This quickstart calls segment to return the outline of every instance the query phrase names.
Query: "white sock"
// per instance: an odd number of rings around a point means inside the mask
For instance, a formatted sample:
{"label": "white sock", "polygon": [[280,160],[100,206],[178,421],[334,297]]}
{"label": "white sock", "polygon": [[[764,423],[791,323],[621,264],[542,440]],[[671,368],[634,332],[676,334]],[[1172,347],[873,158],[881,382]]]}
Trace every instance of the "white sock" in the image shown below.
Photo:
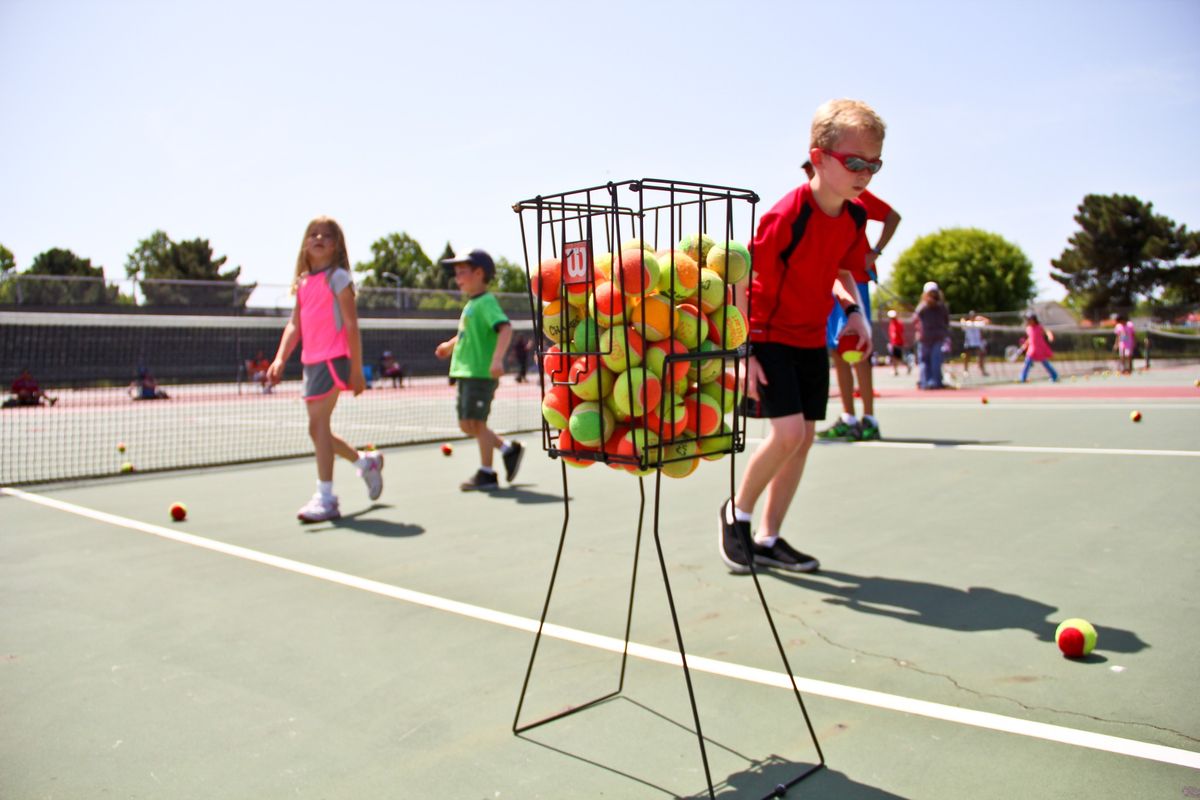
{"label": "white sock", "polygon": [[513,448],[513,443],[510,441],[503,441],[501,445],[500,449],[503,454],[507,454],[511,452]]}
{"label": "white sock", "polygon": [[863,420],[866,423],[875,427],[878,427],[878,423],[873,415],[864,415]]}
{"label": "white sock", "polygon": [[768,535],[760,533],[756,535],[754,540],[757,545],[764,547],[772,547],[778,539],[778,535]]}
{"label": "white sock", "polygon": [[[726,505],[726,519],[731,524],[737,521],[746,522],[752,522],[752,514],[744,511],[728,503]],[[731,519],[728,509],[733,508],[733,513]]]}
{"label": "white sock", "polygon": [[333,481],[322,481],[318,480],[317,485],[318,493],[324,498],[329,499],[333,498]]}
{"label": "white sock", "polygon": [[481,466],[480,469],[483,472],[487,474],[495,474],[495,471],[493,467],[489,467]]}
{"label": "white sock", "polygon": [[855,416],[856,415],[844,413],[841,416],[842,421],[849,426],[853,426],[857,424],[857,420]]}

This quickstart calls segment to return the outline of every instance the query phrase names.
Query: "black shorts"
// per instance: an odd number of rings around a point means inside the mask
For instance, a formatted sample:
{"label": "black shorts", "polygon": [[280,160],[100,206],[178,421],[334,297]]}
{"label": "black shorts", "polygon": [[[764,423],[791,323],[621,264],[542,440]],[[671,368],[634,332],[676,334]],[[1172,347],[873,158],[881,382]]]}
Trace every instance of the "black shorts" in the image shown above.
{"label": "black shorts", "polygon": [[486,422],[490,414],[490,409],[498,381],[494,379],[460,378],[457,381],[457,414],[459,420],[477,420]]}
{"label": "black shorts", "polygon": [[746,397],[744,408],[747,417],[772,418],[802,414],[807,421],[825,420],[829,394],[829,355],[826,347],[800,348],[774,342],[756,343],[752,344],[752,353],[763,370],[767,381],[766,385],[760,384],[758,388],[760,399],[757,403]]}

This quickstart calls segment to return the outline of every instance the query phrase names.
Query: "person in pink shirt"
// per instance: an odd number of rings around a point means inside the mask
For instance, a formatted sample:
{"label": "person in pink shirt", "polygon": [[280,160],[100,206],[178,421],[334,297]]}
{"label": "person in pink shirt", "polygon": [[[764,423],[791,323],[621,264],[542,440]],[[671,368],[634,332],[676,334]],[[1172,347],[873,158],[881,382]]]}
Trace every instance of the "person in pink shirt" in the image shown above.
{"label": "person in pink shirt", "polygon": [[1127,374],[1133,374],[1133,362],[1136,345],[1136,330],[1132,322],[1127,319],[1124,314],[1115,314],[1116,324],[1114,328],[1115,339],[1114,348],[1118,355],[1119,361],[1119,372]]}
{"label": "person in pink shirt", "polygon": [[331,417],[341,391],[350,390],[356,397],[365,390],[361,343],[350,266],[343,231],[335,220],[319,216],[308,224],[298,257],[293,287],[297,299],[292,314],[284,330],[275,359],[268,368],[267,379],[272,386],[280,382],[286,362],[302,341],[303,393],[309,418],[309,432],[314,444],[318,475],[317,492],[298,512],[297,517],[306,523],[340,518],[339,502],[333,491],[334,455],[352,462],[367,485],[370,500],[378,499],[382,491],[382,453],[358,451],[331,431]]}
{"label": "person in pink shirt", "polygon": [[1035,313],[1026,312],[1026,337],[1020,348],[1026,355],[1021,377],[1021,382],[1027,382],[1029,373],[1034,362],[1041,362],[1050,375],[1053,382],[1057,382],[1059,376],[1050,362],[1053,355],[1051,345],[1053,334],[1041,326]]}

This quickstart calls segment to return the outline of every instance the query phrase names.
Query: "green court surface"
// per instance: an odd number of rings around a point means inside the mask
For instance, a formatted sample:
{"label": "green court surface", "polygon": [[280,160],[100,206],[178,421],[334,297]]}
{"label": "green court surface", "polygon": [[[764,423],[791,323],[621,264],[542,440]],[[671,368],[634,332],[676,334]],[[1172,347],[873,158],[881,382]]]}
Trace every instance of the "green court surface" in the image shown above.
{"label": "green court surface", "polygon": [[[0,796],[7,798],[660,798],[708,796],[694,727],[654,546],[654,478],[644,479],[647,501],[628,664],[620,697],[514,737],[511,727],[563,522],[563,473],[534,434],[517,484],[490,495],[457,490],[477,464],[473,442],[459,441],[448,458],[434,444],[386,449],[385,495],[373,505],[349,465],[337,466],[343,520],[301,527],[293,514],[312,491],[312,459],[8,489],[0,497],[0,709]],[[823,561],[815,575],[762,572],[761,582],[827,763],[786,795],[799,798],[1172,798],[1200,796],[1200,663],[1197,520],[1200,509],[1200,370],[1192,366],[1120,377],[924,393],[878,369],[883,443],[815,445],[783,535]],[[662,480],[658,523],[718,798],[757,798],[816,759],[749,576],[730,576],[716,554],[716,510],[731,488],[728,459],[681,481]],[[560,574],[521,720],[530,721],[616,689],[639,510],[638,480],[597,466],[568,472],[570,519]],[[1066,660],[1052,641],[1057,622],[1078,615],[1096,624],[1100,640],[1091,658]],[[172,524],[166,509],[175,500],[189,505],[187,522]],[[749,451],[767,430],[751,421]]]}

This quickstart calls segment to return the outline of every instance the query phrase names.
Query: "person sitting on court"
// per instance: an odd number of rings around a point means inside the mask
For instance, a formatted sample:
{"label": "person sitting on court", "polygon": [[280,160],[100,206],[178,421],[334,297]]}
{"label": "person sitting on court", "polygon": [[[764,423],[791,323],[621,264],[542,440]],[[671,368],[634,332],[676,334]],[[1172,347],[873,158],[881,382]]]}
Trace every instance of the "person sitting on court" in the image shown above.
{"label": "person sitting on court", "polygon": [[27,406],[36,406],[41,405],[43,401],[52,406],[57,402],[57,398],[48,396],[40,387],[28,368],[24,368],[10,386],[11,397],[3,402],[4,407]]}
{"label": "person sitting on court", "polygon": [[253,381],[260,384],[264,393],[268,393],[272,391],[273,387],[267,379],[267,372],[271,364],[270,360],[266,359],[263,351],[259,350],[254,358],[247,361],[247,373]]}
{"label": "person sitting on court", "polygon": [[141,400],[169,399],[169,395],[163,390],[159,388],[155,379],[147,369],[139,367],[137,379],[130,386],[130,393],[133,400]]}
{"label": "person sitting on court", "polygon": [[394,388],[402,388],[404,373],[404,368],[396,360],[392,351],[384,351],[379,362],[379,368],[380,376],[384,378],[390,378]]}

